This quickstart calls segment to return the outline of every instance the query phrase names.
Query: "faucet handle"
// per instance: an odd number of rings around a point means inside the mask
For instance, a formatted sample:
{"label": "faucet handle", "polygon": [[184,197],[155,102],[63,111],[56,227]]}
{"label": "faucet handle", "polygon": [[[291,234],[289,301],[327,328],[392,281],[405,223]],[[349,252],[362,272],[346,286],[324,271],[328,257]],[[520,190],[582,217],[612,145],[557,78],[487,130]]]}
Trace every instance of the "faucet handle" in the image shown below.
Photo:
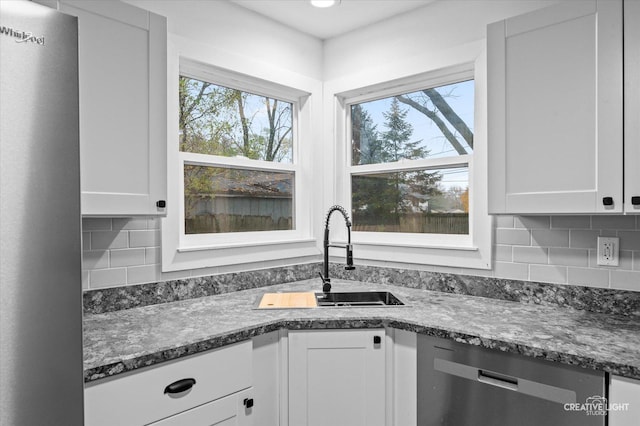
{"label": "faucet handle", "polygon": [[353,264],[353,247],[351,244],[347,244],[346,247],[346,263],[345,270],[353,270],[356,268]]}

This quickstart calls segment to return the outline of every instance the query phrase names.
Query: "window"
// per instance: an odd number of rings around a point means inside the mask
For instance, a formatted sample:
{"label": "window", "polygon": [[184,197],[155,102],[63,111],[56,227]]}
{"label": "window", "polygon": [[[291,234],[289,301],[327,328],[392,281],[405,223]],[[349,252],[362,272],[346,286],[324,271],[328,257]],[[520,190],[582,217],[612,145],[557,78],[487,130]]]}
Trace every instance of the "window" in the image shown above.
{"label": "window", "polygon": [[[389,233],[383,238],[389,242],[391,234],[413,234],[412,241],[419,241],[418,235],[438,234],[441,242],[446,235],[469,236],[470,203],[469,167],[473,156],[474,101],[474,79],[466,79],[456,82],[432,86],[428,85],[376,99],[348,101],[348,136],[350,141],[348,175],[354,231],[365,233]],[[363,235],[365,239],[380,238],[373,235]],[[402,242],[402,236],[398,235],[394,241]],[[422,243],[428,244],[429,238],[423,238]]]}
{"label": "window", "polygon": [[[294,156],[293,103],[230,88],[182,75],[179,79],[179,112],[180,146],[184,161],[184,224],[185,234],[200,234],[286,230],[294,230],[294,194],[295,170],[292,166]],[[200,154],[197,158],[187,153]]]}

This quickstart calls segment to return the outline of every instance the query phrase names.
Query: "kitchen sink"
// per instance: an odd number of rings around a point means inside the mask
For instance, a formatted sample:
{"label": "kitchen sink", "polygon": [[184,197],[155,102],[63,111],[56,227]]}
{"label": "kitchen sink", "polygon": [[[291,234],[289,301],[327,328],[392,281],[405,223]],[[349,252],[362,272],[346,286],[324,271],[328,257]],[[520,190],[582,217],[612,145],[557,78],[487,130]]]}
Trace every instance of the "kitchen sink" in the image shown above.
{"label": "kitchen sink", "polygon": [[389,291],[363,291],[361,292],[333,292],[325,293],[319,292],[315,294],[318,307],[374,307],[379,306],[383,307],[398,306],[402,306],[406,304]]}

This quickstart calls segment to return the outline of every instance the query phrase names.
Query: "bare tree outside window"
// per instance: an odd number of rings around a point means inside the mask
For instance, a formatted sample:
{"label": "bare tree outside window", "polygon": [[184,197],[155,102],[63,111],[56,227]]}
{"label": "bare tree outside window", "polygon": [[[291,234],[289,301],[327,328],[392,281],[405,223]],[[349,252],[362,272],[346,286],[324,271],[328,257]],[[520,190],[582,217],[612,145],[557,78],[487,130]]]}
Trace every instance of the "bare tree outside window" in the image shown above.
{"label": "bare tree outside window", "polygon": [[[181,76],[179,80],[179,151],[214,156],[243,158],[290,165],[293,161],[293,107],[291,103],[187,77]],[[284,230],[294,229],[293,216],[293,191],[294,173],[184,164],[185,230],[186,234]]]}
{"label": "bare tree outside window", "polygon": [[[351,105],[352,169],[351,182],[353,226],[356,231],[462,234],[469,234],[469,190],[467,166],[404,169],[417,160],[467,155],[473,153],[473,80],[399,95],[373,101]],[[365,174],[359,174],[357,166],[395,163],[399,171],[372,173],[370,167]]]}

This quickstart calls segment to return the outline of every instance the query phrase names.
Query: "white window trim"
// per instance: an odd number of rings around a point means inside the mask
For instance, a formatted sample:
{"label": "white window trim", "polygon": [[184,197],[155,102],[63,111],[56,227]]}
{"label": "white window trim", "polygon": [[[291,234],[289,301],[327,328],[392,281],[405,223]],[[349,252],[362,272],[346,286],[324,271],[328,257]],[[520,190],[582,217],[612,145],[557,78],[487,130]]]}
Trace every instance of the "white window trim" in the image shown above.
{"label": "white window trim", "polygon": [[[168,110],[168,195],[167,216],[162,223],[162,271],[166,272],[192,269],[226,267],[230,265],[248,265],[252,268],[260,268],[262,264],[272,264],[275,260],[287,263],[299,263],[315,259],[319,253],[311,222],[313,216],[309,211],[312,204],[309,186],[312,180],[308,173],[302,173],[305,163],[299,142],[303,138],[308,138],[311,118],[310,93],[247,75],[205,64],[176,54],[175,61],[169,61],[168,90],[169,95]],[[252,93],[294,103],[293,111],[294,153],[292,163],[278,163],[240,158],[223,157],[181,152],[177,149],[178,139],[178,79],[180,75],[206,80],[218,85],[235,88]],[[184,163],[273,171],[293,171],[296,175],[294,187],[294,230],[282,231],[245,232],[198,235],[184,235]]]}
{"label": "white window trim", "polygon": [[[367,86],[332,93],[335,128],[336,178],[336,199],[350,210],[351,204],[351,175],[371,173],[387,170],[404,170],[442,165],[452,166],[466,164],[469,168],[470,210],[470,229],[468,235],[451,235],[396,233],[352,232],[355,259],[374,264],[397,264],[430,265],[477,269],[491,269],[492,259],[492,220],[487,211],[487,171],[486,66],[486,53],[482,54],[474,61],[390,81],[384,81]],[[412,92],[427,87],[433,87],[471,79],[475,79],[474,150],[472,155],[443,158],[406,161],[406,168],[401,162],[381,165],[351,165],[351,145],[349,141],[349,112],[350,105],[384,98],[398,94]]]}

